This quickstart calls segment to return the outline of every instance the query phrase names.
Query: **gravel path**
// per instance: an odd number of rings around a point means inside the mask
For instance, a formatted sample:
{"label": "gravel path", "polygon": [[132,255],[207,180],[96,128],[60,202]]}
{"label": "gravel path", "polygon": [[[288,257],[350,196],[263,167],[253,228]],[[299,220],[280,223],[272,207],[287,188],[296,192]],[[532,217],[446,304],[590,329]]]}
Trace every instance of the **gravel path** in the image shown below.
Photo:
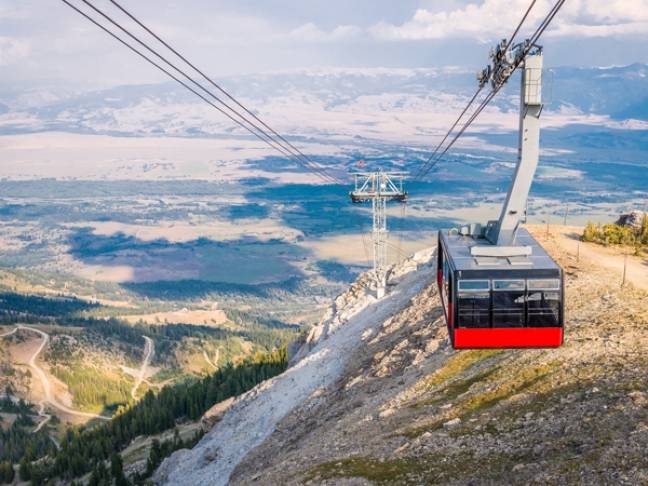
{"label": "gravel path", "polygon": [[[593,263],[610,271],[610,282],[618,282],[619,286],[622,280],[624,265],[626,266],[626,280],[641,289],[648,291],[648,258],[635,256],[632,253],[632,249],[627,250],[628,255],[624,256],[622,251],[618,248],[610,248],[594,243],[580,242],[578,238],[583,232],[583,227],[565,226],[549,226],[549,238],[555,238],[560,248],[570,255],[575,255],[579,254],[579,258]],[[534,234],[540,239],[547,239],[546,234],[538,227]]]}
{"label": "gravel path", "polygon": [[136,394],[139,387],[142,383],[147,374],[151,359],[154,354],[154,343],[148,336],[143,336],[145,341],[144,352],[144,357],[139,371],[136,377],[136,380],[131,391],[131,395],[134,400],[136,400]]}
{"label": "gravel path", "polygon": [[58,402],[55,398],[51,390],[51,384],[49,378],[43,370],[37,363],[37,358],[49,342],[50,336],[45,332],[35,328],[23,325],[18,325],[16,329],[30,331],[39,334],[43,339],[36,351],[29,360],[28,364],[35,374],[40,380],[43,386],[45,398],[40,404],[40,410],[39,414],[44,411],[45,403],[49,403],[53,407],[69,415],[93,419],[110,420],[111,418],[97,414],[77,411],[70,408]]}

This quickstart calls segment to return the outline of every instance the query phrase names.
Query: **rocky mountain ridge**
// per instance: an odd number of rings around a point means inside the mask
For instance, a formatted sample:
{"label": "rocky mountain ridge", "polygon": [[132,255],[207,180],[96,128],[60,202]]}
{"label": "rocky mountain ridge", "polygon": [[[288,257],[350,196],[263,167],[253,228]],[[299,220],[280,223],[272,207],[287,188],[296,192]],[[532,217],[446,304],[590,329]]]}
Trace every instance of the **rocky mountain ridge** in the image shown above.
{"label": "rocky mountain ridge", "polygon": [[642,290],[613,283],[608,271],[592,261],[562,252],[551,234],[538,230],[535,235],[566,270],[566,343],[559,349],[453,351],[448,343],[435,286],[433,250],[418,254],[393,269],[388,295],[379,301],[372,297],[365,274],[340,297],[320,326],[315,329],[295,353],[296,363],[286,373],[263,384],[239,399],[194,450],[178,452],[161,466],[154,479],[159,484],[641,484],[648,482],[648,327],[648,294]]}

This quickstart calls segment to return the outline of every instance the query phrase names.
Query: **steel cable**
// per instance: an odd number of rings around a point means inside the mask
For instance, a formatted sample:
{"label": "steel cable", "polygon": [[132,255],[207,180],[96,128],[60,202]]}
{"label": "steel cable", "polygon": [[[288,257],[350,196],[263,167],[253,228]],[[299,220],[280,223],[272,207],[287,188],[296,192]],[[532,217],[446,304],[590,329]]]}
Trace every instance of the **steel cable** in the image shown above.
{"label": "steel cable", "polygon": [[[433,163],[427,166],[421,176],[417,175],[417,178],[424,177],[442,158],[479,115],[506,83],[502,83],[492,90],[482,102],[462,128],[443,151],[437,156]],[[513,66],[513,71],[519,66],[529,52],[535,45],[537,41],[556,15],[566,0],[559,0],[553,7],[528,41],[528,44],[517,62]],[[534,2],[524,15],[524,20],[527,16]],[[521,23],[513,34],[516,35],[521,25]]]}
{"label": "steel cable", "polygon": [[480,86],[466,106],[450,128],[445,135],[439,144],[437,145],[432,154],[427,160],[421,167],[416,175],[414,179],[415,180],[419,179],[423,173],[427,173],[427,166],[432,160],[435,156],[440,148],[455,128],[459,122],[475,100],[484,87]]}
{"label": "steel cable", "polygon": [[535,4],[537,0],[532,0],[532,1],[518,25],[509,39],[503,51],[506,52],[511,45],[515,37],[521,28]]}
{"label": "steel cable", "polygon": [[[260,123],[282,141],[292,148],[296,153],[300,155],[305,162],[315,165],[317,164],[312,161],[296,147],[282,136],[236,99],[228,92],[180,53],[167,42],[160,37],[142,22],[115,0],[110,0],[116,7],[172,52],[189,66],[209,83],[217,89],[238,106]],[[338,179],[337,182],[343,182]]]}
{"label": "steel cable", "polygon": [[[67,0],[60,0],[95,25],[162,72],[224,115],[239,126],[286,157],[296,159],[301,165],[305,165],[297,156],[249,120],[225,103],[212,93],[194,80],[183,71],[148,46],[86,0],[81,0],[86,4],[143,46],[180,74],[243,120],[243,122],[233,116],[220,107],[213,103],[187,84],[115,33],[94,19]],[[325,182],[339,183],[340,181],[327,174],[318,171],[306,165],[307,169],[313,172]],[[245,121],[255,128],[258,132],[246,125]]]}

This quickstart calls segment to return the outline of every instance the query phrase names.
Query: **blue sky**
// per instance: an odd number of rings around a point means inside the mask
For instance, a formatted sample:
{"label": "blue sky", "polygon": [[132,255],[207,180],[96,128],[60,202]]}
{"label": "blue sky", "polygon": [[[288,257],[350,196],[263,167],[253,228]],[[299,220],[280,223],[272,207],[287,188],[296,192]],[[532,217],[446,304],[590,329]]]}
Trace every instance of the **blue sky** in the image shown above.
{"label": "blue sky", "polygon": [[[123,4],[208,71],[216,76],[255,72],[327,66],[374,67],[420,67],[457,66],[475,70],[486,63],[489,46],[498,39],[509,35],[531,0],[457,0],[441,1],[407,0],[190,0],[181,1],[120,0]],[[0,0],[0,83],[5,86],[64,84],[94,87],[160,81],[161,76],[58,0]],[[609,66],[648,61],[648,0],[568,0],[543,40],[547,65]],[[534,27],[554,3],[548,0],[538,0],[528,23]],[[124,20],[108,0],[93,0],[97,6]],[[82,6],[81,0],[69,0]]]}

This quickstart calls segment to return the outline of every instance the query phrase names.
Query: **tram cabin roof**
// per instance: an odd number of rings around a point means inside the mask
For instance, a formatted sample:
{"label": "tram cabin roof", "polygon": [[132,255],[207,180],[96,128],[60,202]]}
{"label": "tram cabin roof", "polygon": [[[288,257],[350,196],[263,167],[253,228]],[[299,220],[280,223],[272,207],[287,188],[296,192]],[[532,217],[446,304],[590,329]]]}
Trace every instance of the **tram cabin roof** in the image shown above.
{"label": "tram cabin roof", "polygon": [[503,257],[494,257],[472,256],[470,247],[490,245],[487,239],[470,236],[464,236],[452,230],[440,230],[440,237],[442,244],[446,249],[447,255],[453,269],[463,273],[467,271],[470,276],[491,276],[497,278],[508,275],[518,277],[531,273],[535,276],[555,276],[561,274],[561,269],[558,265],[546,252],[543,248],[529,233],[525,228],[520,228],[517,233],[516,244],[522,246],[527,246],[531,248],[531,254],[527,256]]}

